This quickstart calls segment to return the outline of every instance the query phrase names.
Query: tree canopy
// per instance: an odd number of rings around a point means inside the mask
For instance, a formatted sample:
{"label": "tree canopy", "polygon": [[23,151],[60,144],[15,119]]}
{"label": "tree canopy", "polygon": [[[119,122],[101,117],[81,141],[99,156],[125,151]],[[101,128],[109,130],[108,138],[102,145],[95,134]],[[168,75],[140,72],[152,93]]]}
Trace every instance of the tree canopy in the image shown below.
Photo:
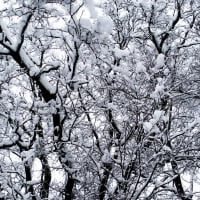
{"label": "tree canopy", "polygon": [[113,0],[65,0],[61,1],[39,0],[1,0],[0,19],[0,200],[49,200],[53,199],[64,200],[149,200],[153,199],[158,200],[168,199],[177,200],[194,200],[200,198],[199,182],[200,136],[200,21],[200,2],[196,0]]}

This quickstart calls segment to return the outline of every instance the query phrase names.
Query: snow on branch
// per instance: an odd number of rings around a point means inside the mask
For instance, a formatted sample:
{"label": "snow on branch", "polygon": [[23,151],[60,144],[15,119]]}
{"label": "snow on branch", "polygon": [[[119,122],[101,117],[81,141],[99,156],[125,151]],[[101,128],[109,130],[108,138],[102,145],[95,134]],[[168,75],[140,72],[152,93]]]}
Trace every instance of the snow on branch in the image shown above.
{"label": "snow on branch", "polygon": [[62,3],[64,1],[62,0],[42,0],[42,2],[47,3]]}
{"label": "snow on branch", "polygon": [[[40,73],[40,68],[30,59],[28,55],[22,47],[21,49],[21,46],[23,42],[23,36],[20,37],[22,37],[20,41],[21,43],[19,44],[16,40],[15,42],[12,36],[6,26],[1,19],[0,24],[0,32],[1,36],[0,45],[1,43],[3,47],[8,50],[8,51],[16,62],[21,66],[19,67],[25,68],[30,76],[31,77],[39,82],[40,87],[45,91],[45,94],[49,94],[47,96],[52,96],[50,95],[55,94],[56,89],[55,88],[52,84],[50,84],[47,77],[42,73]],[[28,22],[26,23],[25,24],[23,29],[22,27],[21,34],[24,35],[25,30],[28,25]],[[30,14],[27,19],[28,20],[30,20],[31,16],[31,14]],[[46,99],[50,99],[50,97],[49,98]]]}

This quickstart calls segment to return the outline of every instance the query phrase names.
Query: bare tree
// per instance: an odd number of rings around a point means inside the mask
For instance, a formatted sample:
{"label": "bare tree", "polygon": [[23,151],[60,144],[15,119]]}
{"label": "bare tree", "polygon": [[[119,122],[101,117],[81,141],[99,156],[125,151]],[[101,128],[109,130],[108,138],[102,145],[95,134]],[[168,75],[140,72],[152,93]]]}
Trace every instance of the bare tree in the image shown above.
{"label": "bare tree", "polygon": [[[195,180],[199,173],[199,69],[199,2],[194,0],[187,1],[181,0],[170,1],[152,0],[147,3],[143,1],[110,0],[96,4],[92,1],[12,1],[4,1],[1,9],[0,30],[0,122],[1,126],[0,135],[0,199],[63,199],[67,200],[76,199],[98,199],[102,200],[127,199],[161,199],[165,198],[187,200],[197,196],[193,188]],[[183,179],[191,176],[190,188]]]}

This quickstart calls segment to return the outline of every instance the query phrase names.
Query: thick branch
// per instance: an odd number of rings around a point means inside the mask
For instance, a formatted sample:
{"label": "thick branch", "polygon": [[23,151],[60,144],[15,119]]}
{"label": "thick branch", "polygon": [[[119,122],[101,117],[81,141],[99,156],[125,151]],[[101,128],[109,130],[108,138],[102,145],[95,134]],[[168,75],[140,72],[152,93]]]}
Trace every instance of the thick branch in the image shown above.
{"label": "thick branch", "polygon": [[43,155],[40,156],[40,158],[42,165],[42,169],[41,184],[41,188],[40,193],[41,199],[48,199],[49,193],[50,184],[51,180],[51,172],[50,167],[48,163],[48,161],[46,157],[47,156],[43,154]]}

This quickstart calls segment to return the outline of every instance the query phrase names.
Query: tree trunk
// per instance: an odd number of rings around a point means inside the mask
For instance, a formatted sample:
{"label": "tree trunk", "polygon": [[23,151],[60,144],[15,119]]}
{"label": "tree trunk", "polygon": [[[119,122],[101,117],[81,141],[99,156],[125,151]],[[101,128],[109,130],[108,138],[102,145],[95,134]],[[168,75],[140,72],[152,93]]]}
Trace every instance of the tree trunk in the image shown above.
{"label": "tree trunk", "polygon": [[[31,173],[31,168],[28,163],[27,160],[24,164],[25,167],[26,181],[31,181],[32,180]],[[29,191],[32,197],[32,200],[37,200],[35,194],[34,188],[33,185],[29,185],[31,186],[28,186],[28,193]]]}
{"label": "tree trunk", "polygon": [[105,169],[103,175],[102,179],[101,180],[99,191],[99,198],[100,200],[104,200],[107,189],[107,184],[110,173],[112,169],[112,163],[105,163],[103,164]]}
{"label": "tree trunk", "polygon": [[41,186],[40,195],[41,199],[48,199],[49,193],[50,184],[51,180],[51,172],[50,167],[48,163],[48,161],[46,157],[47,156],[43,154],[43,155],[40,156],[40,159],[42,163],[42,171],[41,182]]}

